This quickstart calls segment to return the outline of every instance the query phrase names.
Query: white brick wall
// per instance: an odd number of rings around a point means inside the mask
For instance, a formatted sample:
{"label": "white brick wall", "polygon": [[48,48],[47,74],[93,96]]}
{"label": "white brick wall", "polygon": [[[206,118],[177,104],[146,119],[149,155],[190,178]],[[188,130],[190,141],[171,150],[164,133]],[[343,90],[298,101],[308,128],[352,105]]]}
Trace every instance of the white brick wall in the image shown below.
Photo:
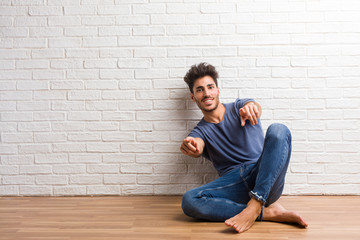
{"label": "white brick wall", "polygon": [[207,61],[219,69],[222,101],[229,102],[238,97],[253,97],[262,104],[264,130],[273,122],[287,123],[293,134],[293,154],[286,181],[285,194],[360,194],[360,80],[360,2],[355,0],[249,0],[243,1],[223,0],[179,1],[151,0],[124,1],[120,0],[1,0],[0,8],[0,195],[75,195],[178,194],[217,178],[210,163],[202,159],[192,159],[181,154],[179,148],[181,141],[203,115],[189,99],[189,92],[182,78],[192,64]]}

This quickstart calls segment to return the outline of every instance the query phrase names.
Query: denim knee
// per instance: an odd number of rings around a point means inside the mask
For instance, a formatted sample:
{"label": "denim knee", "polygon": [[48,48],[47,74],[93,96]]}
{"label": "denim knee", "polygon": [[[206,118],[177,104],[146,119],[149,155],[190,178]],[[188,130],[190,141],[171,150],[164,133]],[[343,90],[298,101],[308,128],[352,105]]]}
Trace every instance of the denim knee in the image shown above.
{"label": "denim knee", "polygon": [[194,205],[195,195],[193,190],[189,190],[191,191],[187,191],[183,196],[182,201],[182,207],[184,214],[191,217],[195,217],[197,215],[196,212],[197,212],[195,207]]}
{"label": "denim knee", "polygon": [[267,131],[266,133],[266,137],[269,138],[269,137],[278,140],[286,140],[291,142],[291,133],[287,126],[283,124],[279,123],[274,123],[269,126]]}

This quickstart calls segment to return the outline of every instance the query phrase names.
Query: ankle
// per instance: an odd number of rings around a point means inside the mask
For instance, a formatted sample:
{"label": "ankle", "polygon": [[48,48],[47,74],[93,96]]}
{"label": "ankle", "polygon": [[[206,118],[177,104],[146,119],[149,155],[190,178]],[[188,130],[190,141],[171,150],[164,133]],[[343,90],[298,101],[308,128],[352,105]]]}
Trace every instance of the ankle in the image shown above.
{"label": "ankle", "polygon": [[248,208],[252,209],[253,210],[258,214],[262,213],[261,212],[262,207],[262,203],[259,201],[253,198],[250,198],[252,199],[248,202],[247,207]]}

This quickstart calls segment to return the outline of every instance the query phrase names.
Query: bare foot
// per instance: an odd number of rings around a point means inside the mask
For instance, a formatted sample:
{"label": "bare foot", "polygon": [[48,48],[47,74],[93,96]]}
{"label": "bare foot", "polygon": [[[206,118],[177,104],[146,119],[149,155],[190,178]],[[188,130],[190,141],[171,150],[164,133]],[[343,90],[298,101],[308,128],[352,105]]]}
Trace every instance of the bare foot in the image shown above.
{"label": "bare foot", "polygon": [[263,220],[266,221],[285,222],[292,223],[296,223],[302,227],[306,228],[308,225],[301,217],[300,215],[295,212],[289,211],[284,208],[280,203],[276,202],[265,208],[264,207],[263,214]]}
{"label": "bare foot", "polygon": [[254,199],[251,199],[248,204],[246,208],[241,212],[233,217],[225,221],[225,224],[230,227],[233,227],[237,232],[241,233],[251,228],[254,223],[256,219],[259,215],[261,211],[261,203]]}

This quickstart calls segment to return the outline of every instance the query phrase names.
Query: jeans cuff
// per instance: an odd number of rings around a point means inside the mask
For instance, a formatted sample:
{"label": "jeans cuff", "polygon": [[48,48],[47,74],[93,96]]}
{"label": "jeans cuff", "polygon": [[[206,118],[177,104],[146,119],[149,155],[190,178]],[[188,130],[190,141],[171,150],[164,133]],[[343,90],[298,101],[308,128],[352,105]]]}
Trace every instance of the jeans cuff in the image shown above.
{"label": "jeans cuff", "polygon": [[250,197],[254,198],[262,203],[263,207],[265,205],[266,201],[265,199],[256,192],[252,191],[250,191],[249,194]]}
{"label": "jeans cuff", "polygon": [[262,206],[260,215],[257,217],[256,221],[262,221],[263,219],[263,212],[264,206]]}

